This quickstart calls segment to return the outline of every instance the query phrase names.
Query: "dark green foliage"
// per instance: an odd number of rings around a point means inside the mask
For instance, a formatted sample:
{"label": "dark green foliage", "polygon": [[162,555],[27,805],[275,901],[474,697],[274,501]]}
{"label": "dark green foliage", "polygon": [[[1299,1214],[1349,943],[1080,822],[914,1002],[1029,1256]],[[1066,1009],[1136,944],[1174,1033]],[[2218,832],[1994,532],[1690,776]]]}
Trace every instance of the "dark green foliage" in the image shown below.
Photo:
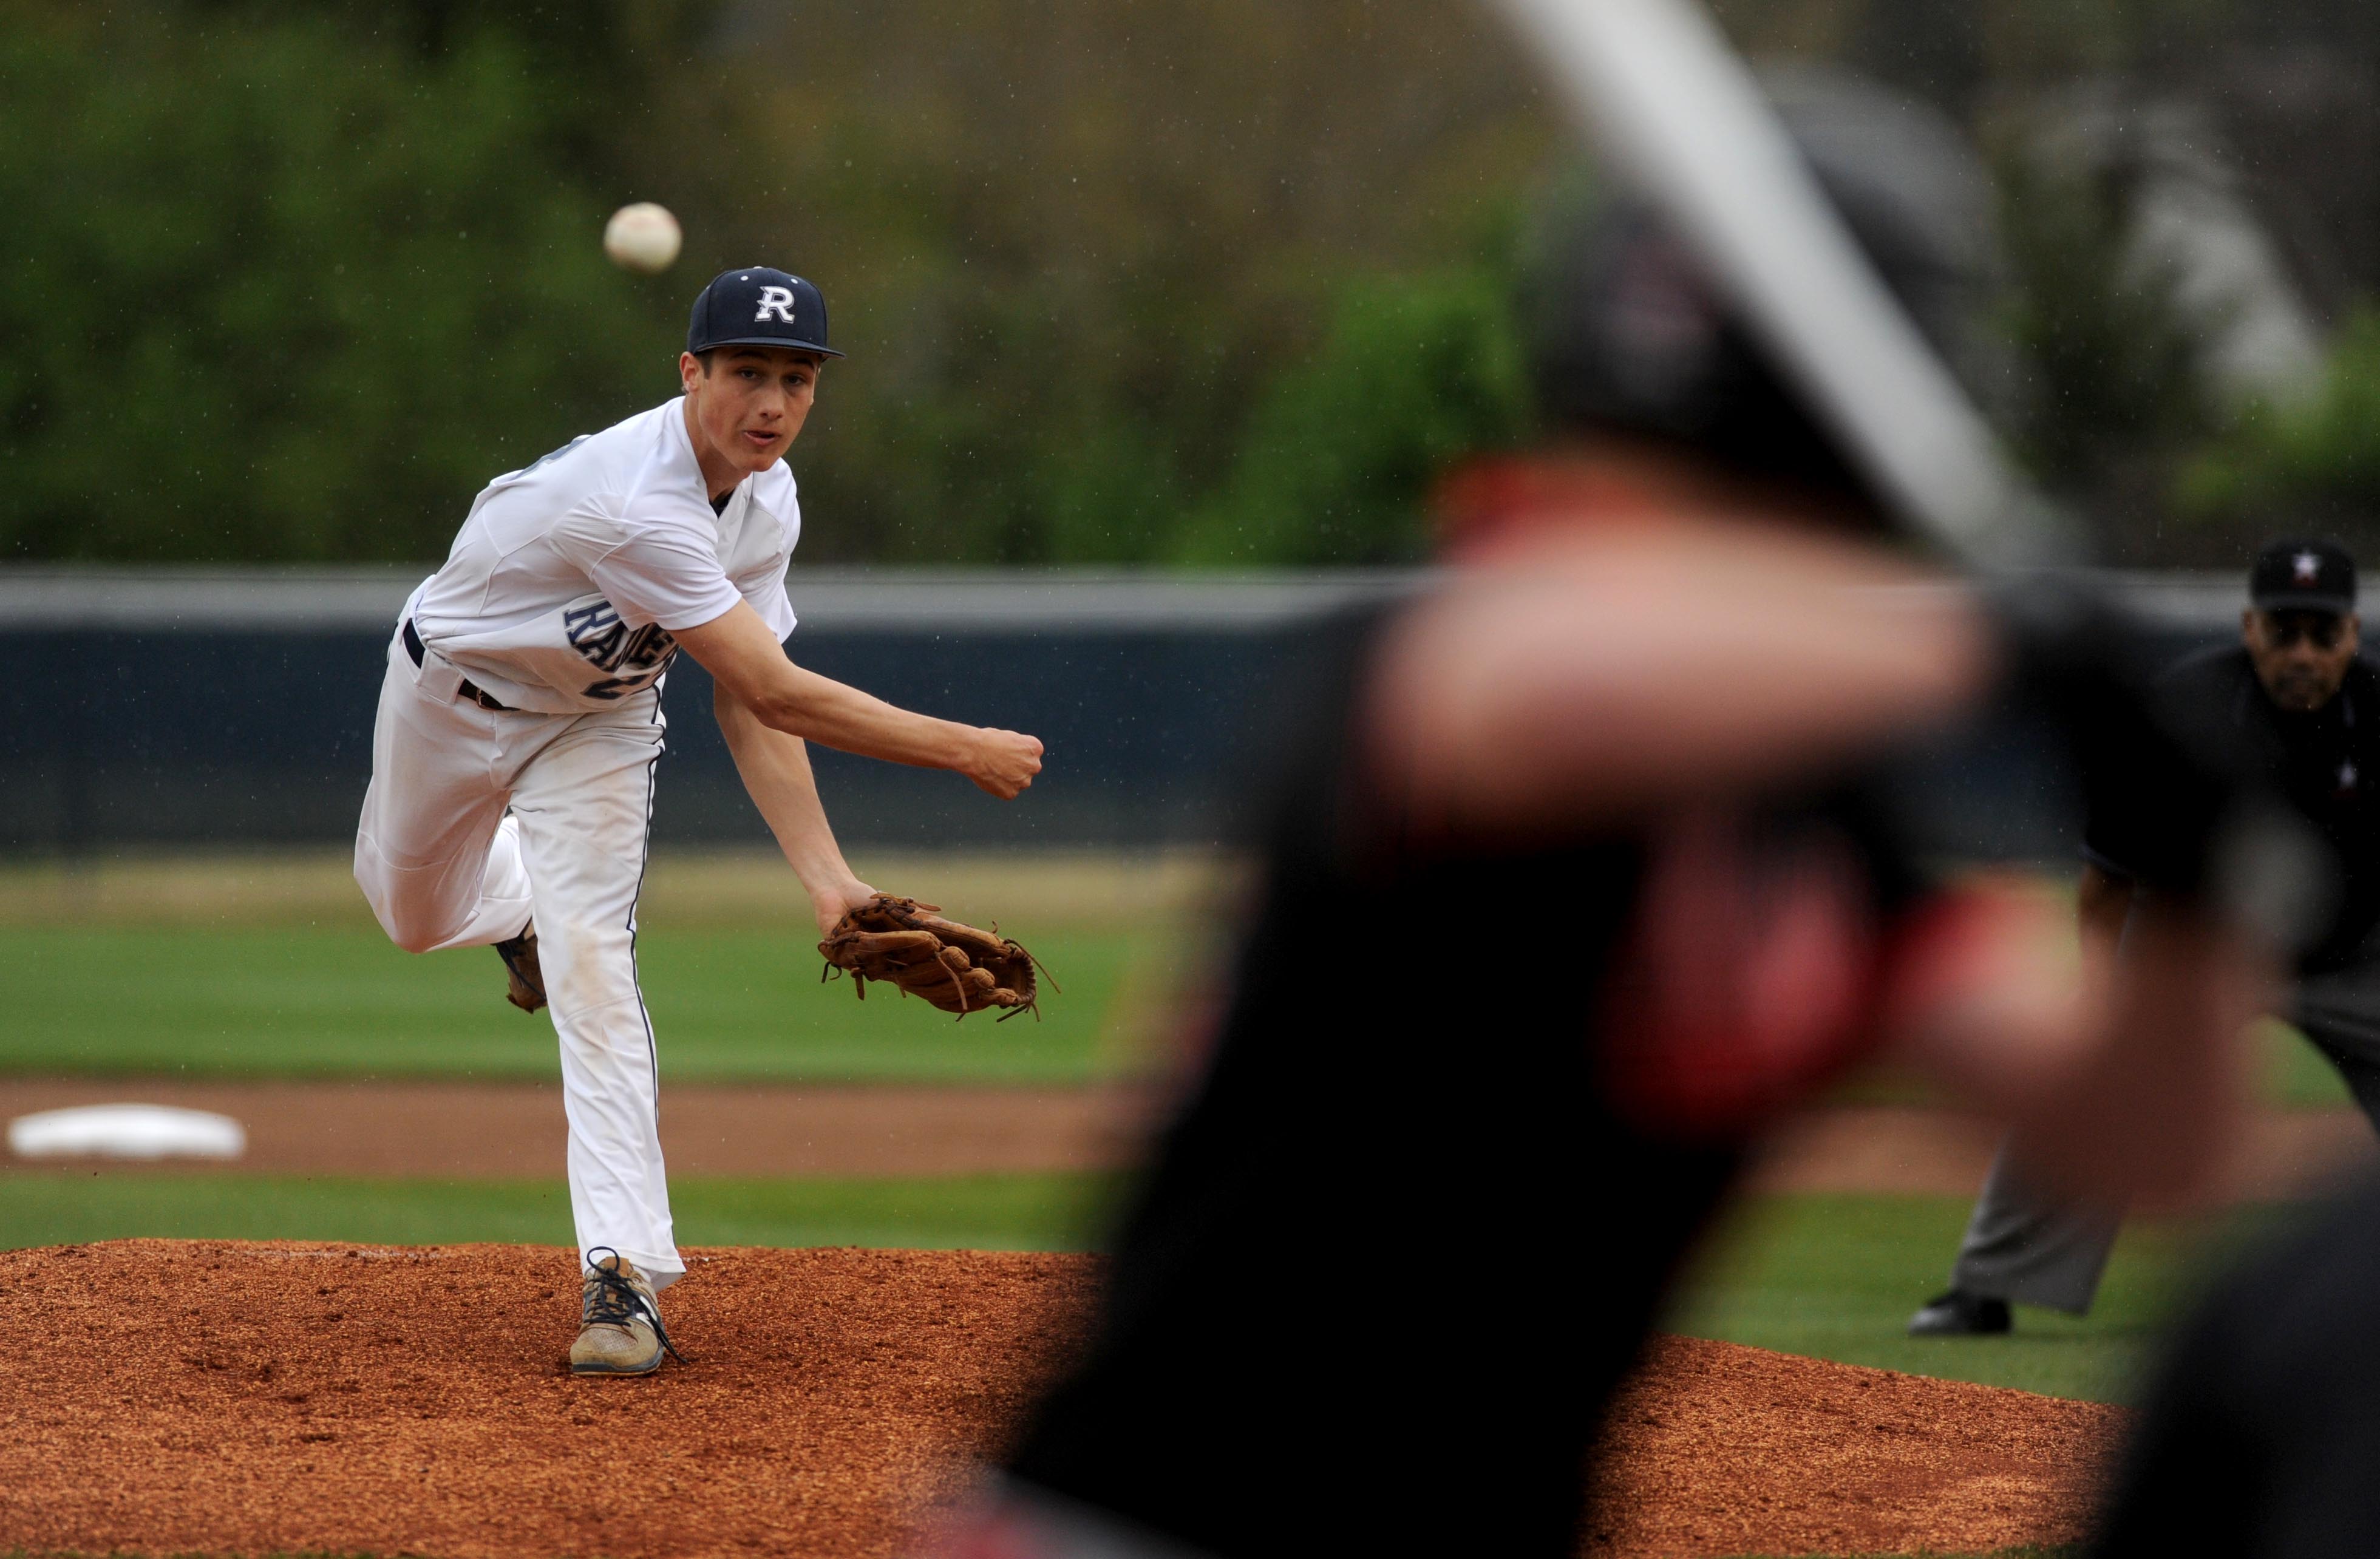
{"label": "dark green foliage", "polygon": [[2128,193],[2116,184],[2085,180],[2052,168],[2039,156],[2020,152],[2002,157],[1998,172],[2005,245],[2013,274],[2009,328],[2022,372],[2011,417],[2021,451],[2043,479],[2062,489],[2088,489],[2127,462],[2185,441],[2206,427],[2208,400],[2192,342],[2168,276],[2128,253]]}
{"label": "dark green foliage", "polygon": [[[1465,0],[1047,0],[1042,4],[556,0],[114,0],[71,7],[0,0],[0,187],[13,219],[0,289],[0,560],[265,561],[434,559],[488,478],[668,396],[686,302],[716,269],[767,260],[819,280],[844,348],[795,460],[808,512],[806,560],[909,563],[1347,563],[1412,559],[1427,549],[1426,491],[1451,460],[1526,435],[1500,238],[1560,133],[1493,16]],[[2320,308],[2380,289],[2374,10],[2349,0],[2026,0],[1981,14],[1947,0],[1723,0],[1726,24],[1756,53],[1852,59],[2025,145],[2078,77],[2206,102]],[[2202,380],[2163,282],[2126,260],[2124,192],[2051,163],[2006,163],[2021,452],[2130,562],[2213,561],[2298,509],[2347,525],[2368,500],[2350,358],[2320,410],[2260,411],[2213,449]],[[686,223],[686,259],[657,281],[613,271],[596,248],[606,212],[632,199],[661,199]]]}
{"label": "dark green foliage", "polygon": [[187,560],[419,559],[441,553],[471,494],[491,477],[567,438],[671,389],[669,304],[604,263],[593,240],[608,208],[584,185],[558,173],[573,122],[562,85],[539,76],[519,42],[486,32],[432,61],[329,18],[253,22],[158,14],[15,24],[0,32],[0,198],[19,218],[0,288],[0,557]]}
{"label": "dark green foliage", "polygon": [[[1145,562],[1208,552],[1184,538],[1243,476],[1277,401],[1362,279],[1462,270],[1488,248],[1550,133],[1490,18],[1458,0],[1337,1],[1291,7],[1238,0],[1056,0],[1037,7],[828,6],[755,34],[735,75],[677,88],[683,110],[708,127],[685,147],[781,145],[768,176],[694,155],[658,171],[696,228],[725,235],[706,263],[773,249],[820,277],[855,355],[830,374],[818,438],[796,464],[822,514],[805,552],[919,562]],[[1348,560],[1382,550],[1313,539],[1354,497],[1330,492],[1270,551],[1227,550],[1238,561]]]}
{"label": "dark green foliage", "polygon": [[[1940,0],[1715,0],[1732,34],[1755,50],[1860,61],[2030,153],[2001,159],[2004,223],[2020,291],[2011,319],[2024,394],[2010,424],[2025,462],[2088,522],[2107,561],[2146,565],[2233,566],[2276,532],[2312,523],[2354,531],[2359,478],[2316,447],[2350,437],[2349,395],[2333,387],[2330,411],[2249,409],[2237,431],[2225,430],[2240,411],[2209,395],[2191,346],[2204,322],[2177,319],[2166,281],[2132,263],[2124,231],[2147,110],[2178,107],[2204,117],[2216,159],[2228,169],[2318,321],[2338,322],[2380,294],[2380,9],[2360,0],[2010,0],[1995,6],[1947,6]],[[2103,137],[2095,155],[2066,136]]]}
{"label": "dark green foliage", "polygon": [[2380,538],[2380,313],[2367,308],[2350,320],[2340,332],[2321,386],[2303,402],[2252,406],[2233,429],[2184,467],[2177,487],[2183,513],[2207,525],[2261,518],[2280,528],[2336,534],[2354,544]]}
{"label": "dark green foliage", "polygon": [[[1388,17],[1355,0],[1284,11],[1242,0],[1135,5],[729,7],[682,0],[610,0],[586,7],[135,1],[71,11],[0,1],[0,191],[18,220],[0,275],[0,558],[236,561],[435,558],[487,478],[670,395],[685,302],[717,268],[766,259],[818,278],[850,359],[834,366],[795,464],[812,513],[806,558],[929,562],[1159,560],[1182,550],[1184,520],[1222,489],[1281,490],[1237,453],[1245,437],[1282,438],[1281,377],[1310,353],[1350,280],[1463,263],[1543,145],[1544,127],[1485,18],[1447,0],[1411,0]],[[1427,460],[1390,472],[1371,457],[1348,465],[1351,494],[1294,484],[1327,540],[1281,515],[1268,560],[1403,554]],[[609,209],[637,197],[671,204],[689,235],[685,260],[656,282],[611,269],[596,242]],[[1475,426],[1480,391],[1458,372],[1439,428]],[[1423,324],[1445,319],[1444,286],[1425,283]]]}
{"label": "dark green foliage", "polygon": [[1283,372],[1258,400],[1235,470],[1221,492],[1198,512],[1175,555],[1196,562],[1375,563],[1414,562],[1427,554],[1429,538],[1423,498],[1435,478],[1464,453],[1513,444],[1529,425],[1530,397],[1508,280],[1490,271],[1476,268],[1418,277],[1363,279],[1346,287],[1321,348],[1311,360]]}

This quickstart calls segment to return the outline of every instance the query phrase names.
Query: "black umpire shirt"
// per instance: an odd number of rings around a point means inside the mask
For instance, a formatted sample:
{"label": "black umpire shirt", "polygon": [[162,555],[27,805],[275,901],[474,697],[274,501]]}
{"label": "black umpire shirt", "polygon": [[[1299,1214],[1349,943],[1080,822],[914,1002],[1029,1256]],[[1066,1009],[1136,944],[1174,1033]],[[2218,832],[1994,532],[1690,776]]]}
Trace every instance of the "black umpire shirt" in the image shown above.
{"label": "black umpire shirt", "polygon": [[[2358,656],[2336,696],[2315,712],[2284,711],[2265,692],[2244,647],[2194,654],[2168,671],[2160,683],[2175,715],[2225,746],[2240,750],[2328,843],[2338,861],[2339,898],[2329,929],[2300,960],[2301,974],[2321,973],[2361,961],[2380,917],[2380,664]],[[2104,869],[2128,878],[2142,875],[2130,864],[2151,854],[2137,814],[2100,815],[2091,816],[2085,828],[2085,856]]]}

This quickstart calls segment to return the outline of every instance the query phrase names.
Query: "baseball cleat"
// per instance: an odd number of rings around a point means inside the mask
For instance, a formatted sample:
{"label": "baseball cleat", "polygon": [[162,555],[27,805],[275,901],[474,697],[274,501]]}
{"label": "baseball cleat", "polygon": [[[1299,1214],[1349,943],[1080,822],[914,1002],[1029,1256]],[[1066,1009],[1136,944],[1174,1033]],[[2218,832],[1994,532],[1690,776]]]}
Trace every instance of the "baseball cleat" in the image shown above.
{"label": "baseball cleat", "polygon": [[493,945],[507,972],[508,983],[507,1000],[524,1011],[532,1013],[547,1005],[539,955],[537,937],[533,925],[514,938]]}
{"label": "baseball cleat", "polygon": [[661,1322],[650,1280],[625,1257],[607,1247],[596,1249],[603,1257],[589,1263],[583,1280],[582,1327],[569,1355],[573,1374],[594,1376],[634,1376],[652,1373],[661,1368],[664,1356],[680,1359]]}
{"label": "baseball cleat", "polygon": [[1912,1336],[1973,1336],[2007,1335],[2013,1327],[2010,1306],[2005,1299],[1974,1294],[1954,1288],[1930,1300],[1912,1315],[1906,1329]]}

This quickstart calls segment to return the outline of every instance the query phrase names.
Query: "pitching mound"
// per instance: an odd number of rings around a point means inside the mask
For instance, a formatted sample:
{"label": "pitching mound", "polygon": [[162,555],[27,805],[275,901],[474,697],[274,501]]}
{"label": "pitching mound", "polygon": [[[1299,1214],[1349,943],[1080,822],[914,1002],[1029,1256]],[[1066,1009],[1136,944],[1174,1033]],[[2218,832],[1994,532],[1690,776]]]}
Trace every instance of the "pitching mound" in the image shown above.
{"label": "pitching mound", "polygon": [[1585,1552],[1595,1556],[1985,1553],[2013,1546],[2080,1541],[2128,1415],[2113,1407],[1845,1365],[1698,1338],[1658,1338],[1638,1376],[1614,1407]]}
{"label": "pitching mound", "polygon": [[[16,1342],[5,1388],[10,1433],[0,1439],[0,1550],[231,1554],[309,1551],[504,1559],[601,1553],[618,1559],[760,1552],[827,1555],[891,1554],[920,1508],[956,1487],[965,1457],[996,1445],[1082,1321],[1096,1269],[1086,1257],[839,1250],[704,1251],[666,1308],[689,1363],[646,1381],[576,1382],[563,1362],[576,1323],[569,1253],[526,1246],[394,1250],[335,1245],[135,1241],[0,1254],[0,1310]],[[1721,1344],[1666,1339],[1621,1408],[1594,1554],[1973,1551],[2073,1537],[2119,1415],[2113,1409],[1822,1363]]]}
{"label": "pitching mound", "polygon": [[844,1250],[697,1251],[664,1309],[687,1365],[644,1380],[577,1381],[565,1367],[577,1317],[574,1255],[563,1250],[499,1246],[401,1249],[280,1243],[127,1241],[0,1255],[0,1308],[17,1342],[5,1384],[12,1433],[0,1437],[0,1549],[186,1553],[333,1553],[485,1556],[890,1553],[917,1505],[952,1488],[955,1465],[1014,1420],[1087,1302],[1092,1268],[1082,1257]]}

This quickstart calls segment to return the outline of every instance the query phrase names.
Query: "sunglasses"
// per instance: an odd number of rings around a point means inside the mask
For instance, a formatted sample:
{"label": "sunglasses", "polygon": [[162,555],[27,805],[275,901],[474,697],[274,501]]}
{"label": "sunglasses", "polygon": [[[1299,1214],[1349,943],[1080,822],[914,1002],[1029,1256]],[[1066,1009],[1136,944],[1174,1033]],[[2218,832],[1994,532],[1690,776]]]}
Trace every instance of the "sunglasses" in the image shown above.
{"label": "sunglasses", "polygon": [[2277,648],[2291,648],[2301,640],[2321,650],[2329,650],[2337,646],[2344,631],[2344,619],[2335,613],[2310,611],[2277,611],[2264,613],[2265,632],[2270,643]]}

